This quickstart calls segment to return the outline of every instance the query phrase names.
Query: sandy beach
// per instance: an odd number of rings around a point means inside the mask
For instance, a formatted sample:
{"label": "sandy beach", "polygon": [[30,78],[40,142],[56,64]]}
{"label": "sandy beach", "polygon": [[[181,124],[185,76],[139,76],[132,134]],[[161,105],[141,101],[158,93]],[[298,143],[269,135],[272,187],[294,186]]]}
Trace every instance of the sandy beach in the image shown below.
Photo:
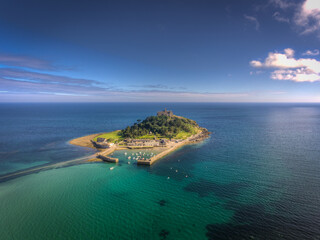
{"label": "sandy beach", "polygon": [[93,134],[77,138],[73,139],[69,141],[70,144],[83,147],[87,147],[91,148],[96,149],[91,142],[91,140],[95,138],[95,137],[100,135],[103,133],[95,133],[97,134]]}

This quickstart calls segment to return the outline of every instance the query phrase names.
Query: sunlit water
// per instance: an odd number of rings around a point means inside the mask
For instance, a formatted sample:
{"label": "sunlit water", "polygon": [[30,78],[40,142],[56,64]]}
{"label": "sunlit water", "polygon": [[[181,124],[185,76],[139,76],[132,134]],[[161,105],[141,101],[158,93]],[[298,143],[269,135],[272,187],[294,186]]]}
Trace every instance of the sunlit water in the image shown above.
{"label": "sunlit water", "polygon": [[2,104],[0,120],[0,175],[38,165],[54,163],[92,154],[93,150],[72,146],[66,143],[70,139],[92,133],[120,129],[165,107],[171,109],[177,114],[193,119],[213,133],[211,137],[202,143],[184,147],[149,167],[139,166],[127,158],[131,152],[124,150],[113,153],[120,160],[119,164],[91,163],[44,171],[0,183],[0,239],[320,239],[320,105],[268,104]]}

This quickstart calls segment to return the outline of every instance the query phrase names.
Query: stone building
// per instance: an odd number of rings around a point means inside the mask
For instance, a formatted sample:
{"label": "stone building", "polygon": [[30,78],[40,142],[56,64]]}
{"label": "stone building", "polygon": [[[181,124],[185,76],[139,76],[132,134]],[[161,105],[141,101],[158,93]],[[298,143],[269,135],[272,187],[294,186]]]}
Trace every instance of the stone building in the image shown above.
{"label": "stone building", "polygon": [[165,107],[165,110],[161,111],[160,110],[157,114],[157,116],[165,116],[172,117],[173,116],[173,112],[171,110],[167,110]]}
{"label": "stone building", "polygon": [[94,146],[94,147],[99,148],[109,148],[115,145],[113,144],[115,143],[109,142],[108,143],[107,139],[99,137],[98,139],[97,137],[97,141],[95,141],[91,140],[91,141]]}

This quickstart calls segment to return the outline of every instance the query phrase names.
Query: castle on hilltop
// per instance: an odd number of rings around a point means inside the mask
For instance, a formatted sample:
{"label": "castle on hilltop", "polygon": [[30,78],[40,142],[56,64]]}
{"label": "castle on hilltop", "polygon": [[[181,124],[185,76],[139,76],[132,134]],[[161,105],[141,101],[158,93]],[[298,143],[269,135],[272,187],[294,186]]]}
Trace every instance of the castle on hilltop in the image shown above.
{"label": "castle on hilltop", "polygon": [[157,112],[157,116],[165,116],[172,117],[173,116],[173,112],[171,110],[167,110],[165,107],[165,110]]}

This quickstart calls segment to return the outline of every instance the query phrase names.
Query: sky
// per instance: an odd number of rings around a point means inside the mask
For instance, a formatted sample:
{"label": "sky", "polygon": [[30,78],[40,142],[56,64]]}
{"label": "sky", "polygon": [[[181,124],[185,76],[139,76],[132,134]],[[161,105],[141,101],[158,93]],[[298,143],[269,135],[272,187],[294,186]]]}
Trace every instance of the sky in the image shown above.
{"label": "sky", "polygon": [[0,102],[320,102],[320,0],[146,0],[116,0],[112,1],[84,0],[59,0],[55,1],[43,0],[2,0],[0,11]]}

